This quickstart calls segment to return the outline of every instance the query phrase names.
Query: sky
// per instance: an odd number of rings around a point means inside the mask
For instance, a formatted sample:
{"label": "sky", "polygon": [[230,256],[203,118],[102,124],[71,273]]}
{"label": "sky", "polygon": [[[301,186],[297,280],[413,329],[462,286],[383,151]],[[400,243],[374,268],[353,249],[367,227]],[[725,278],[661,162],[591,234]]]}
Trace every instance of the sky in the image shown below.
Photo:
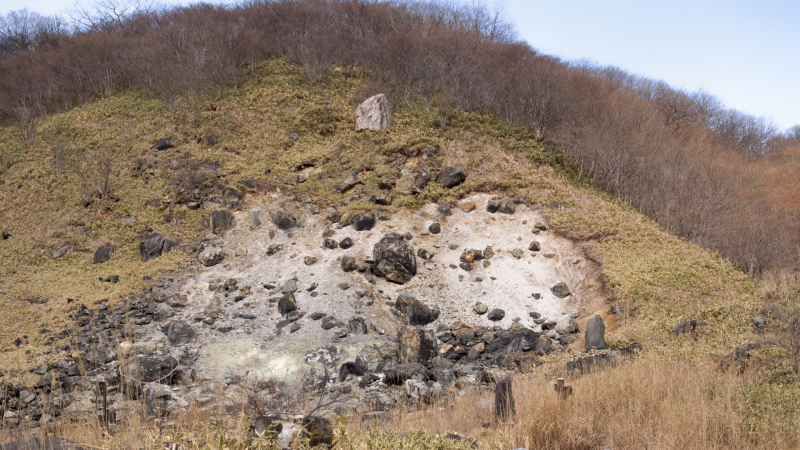
{"label": "sky", "polygon": [[[571,61],[587,60],[597,64],[618,67],[630,73],[667,82],[672,87],[692,92],[702,90],[719,98],[727,107],[772,120],[777,128],[784,130],[800,123],[800,0],[672,0],[668,2],[639,0],[504,0],[506,15],[515,25],[520,37],[540,52]],[[43,14],[52,14],[68,9],[75,0],[3,0],[0,5],[0,14],[25,8]],[[161,3],[177,4],[188,3],[177,0],[166,0]],[[209,3],[219,3],[225,0],[213,0]]]}

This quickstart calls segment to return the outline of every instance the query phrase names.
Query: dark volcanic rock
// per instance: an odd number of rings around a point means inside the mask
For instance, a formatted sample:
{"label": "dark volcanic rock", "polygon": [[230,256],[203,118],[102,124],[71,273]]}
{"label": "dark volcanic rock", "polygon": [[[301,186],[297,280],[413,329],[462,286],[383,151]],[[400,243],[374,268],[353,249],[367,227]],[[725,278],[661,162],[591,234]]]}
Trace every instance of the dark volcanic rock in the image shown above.
{"label": "dark volcanic rock", "polygon": [[567,285],[563,282],[559,282],[551,288],[552,293],[557,297],[564,298],[572,294],[571,293]]}
{"label": "dark volcanic rock", "polygon": [[232,213],[228,210],[217,210],[212,212],[212,232],[217,235],[225,234],[223,233],[235,227],[235,219]]}
{"label": "dark volcanic rock", "polygon": [[136,397],[140,391],[141,383],[158,382],[164,384],[169,384],[173,375],[179,364],[179,360],[169,355],[161,356],[151,355],[153,356],[139,356],[131,360],[120,366],[120,373],[123,378],[126,390]]}
{"label": "dark volcanic rock", "polygon": [[286,292],[283,296],[278,303],[278,310],[281,315],[285,315],[293,311],[297,310],[297,305],[295,297],[292,292]]}
{"label": "dark volcanic rock", "polygon": [[451,188],[459,185],[465,181],[466,177],[465,171],[459,168],[451,167],[443,167],[440,171],[436,179],[437,182],[446,188]]}
{"label": "dark volcanic rock", "polygon": [[368,333],[367,325],[364,319],[360,317],[353,317],[349,322],[349,326],[350,332],[354,335],[362,335]]}
{"label": "dark volcanic rock", "polygon": [[353,246],[353,242],[351,238],[348,237],[343,239],[343,240],[339,242],[339,247],[343,249],[348,249],[352,247]]}
{"label": "dark volcanic rock", "polygon": [[97,264],[109,261],[114,251],[114,247],[110,246],[104,246],[97,250],[94,255],[93,259],[93,263]]}
{"label": "dark volcanic rock", "polygon": [[523,328],[512,331],[504,332],[488,345],[484,351],[483,356],[484,359],[490,359],[500,355],[506,355],[510,353],[521,353],[531,351],[538,351],[544,355],[550,351],[550,343],[549,339],[543,338],[538,338],[532,330]]}
{"label": "dark volcanic rock", "polygon": [[334,240],[329,238],[324,240],[323,245],[325,248],[330,249],[335,249],[338,247],[338,243]]}
{"label": "dark volcanic rock", "polygon": [[291,217],[281,210],[277,212],[273,213],[271,217],[273,222],[279,229],[284,230],[288,230],[293,228],[297,225],[295,219]]}
{"label": "dark volcanic rock", "polygon": [[515,403],[512,390],[512,377],[508,375],[498,381],[495,390],[495,417],[499,422],[503,422],[514,417],[515,415]]}
{"label": "dark volcanic rock", "polygon": [[409,281],[416,275],[417,269],[416,258],[412,247],[398,233],[389,233],[382,238],[375,246],[373,252],[373,259],[375,262],[375,274],[383,277],[390,281],[403,284]]}
{"label": "dark volcanic rock", "polygon": [[494,309],[488,312],[487,318],[492,321],[499,321],[503,319],[505,315],[505,311],[501,309]]}
{"label": "dark volcanic rock", "polygon": [[353,228],[357,231],[364,231],[371,230],[374,226],[376,222],[376,218],[374,214],[370,213],[360,214],[354,221],[353,224]]}
{"label": "dark volcanic rock", "polygon": [[171,345],[175,346],[184,344],[190,341],[194,337],[195,333],[192,327],[187,323],[183,321],[174,321],[169,324],[167,332],[167,336]]}
{"label": "dark volcanic rock", "polygon": [[173,147],[172,141],[169,139],[162,139],[150,146],[150,149],[153,149],[161,151],[168,149]]}
{"label": "dark volcanic rock", "polygon": [[433,234],[439,234],[441,231],[441,225],[437,222],[435,222],[428,227],[428,231]]}
{"label": "dark volcanic rock", "polygon": [[160,233],[153,233],[152,234],[142,237],[139,248],[140,253],[143,263],[154,259],[161,255],[166,241]]}
{"label": "dark volcanic rock", "polygon": [[419,302],[414,295],[407,291],[402,291],[395,303],[396,308],[405,314],[407,323],[414,326],[423,326],[433,322],[439,317],[440,313],[439,309],[429,307]]}

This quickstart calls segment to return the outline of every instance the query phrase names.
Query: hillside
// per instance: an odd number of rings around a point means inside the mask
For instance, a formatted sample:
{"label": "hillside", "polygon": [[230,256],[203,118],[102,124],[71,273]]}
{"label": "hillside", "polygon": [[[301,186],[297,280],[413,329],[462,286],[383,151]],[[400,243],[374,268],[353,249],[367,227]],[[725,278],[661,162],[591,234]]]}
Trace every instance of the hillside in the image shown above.
{"label": "hillside", "polygon": [[[600,314],[606,322],[606,342],[612,349],[634,341],[642,346],[642,355],[623,367],[573,380],[579,398],[603,395],[601,383],[623,384],[604,388],[610,397],[616,389],[633,389],[624,396],[647,404],[647,395],[661,395],[677,401],[684,395],[704,395],[663,381],[676,360],[693,366],[673,369],[683,378],[700,372],[711,385],[719,385],[730,415],[719,420],[731,428],[722,434],[733,448],[747,443],[785,445],[797,437],[789,424],[798,419],[793,410],[781,410],[795,398],[796,381],[785,382],[784,370],[770,362],[770,351],[759,351],[755,368],[736,380],[714,370],[722,356],[756,338],[752,319],[761,312],[760,285],[719,256],[673,235],[626,204],[604,193],[584,178],[558,146],[542,143],[530,129],[510,125],[485,112],[450,111],[447,126],[442,130],[438,112],[391,97],[393,126],[385,131],[355,133],[354,113],[357,103],[379,91],[362,72],[333,68],[322,82],[310,83],[302,70],[285,59],[273,59],[250,68],[244,82],[216,98],[170,105],[128,90],[42,119],[36,146],[23,150],[15,127],[2,127],[2,227],[12,235],[0,243],[3,313],[0,317],[0,383],[29,387],[41,378],[28,370],[50,361],[80,359],[80,304],[94,310],[124,308],[136,294],[179,285],[192,277],[225,280],[231,274],[254,282],[285,281],[291,260],[267,267],[264,249],[274,238],[247,224],[248,212],[262,207],[268,214],[281,210],[318,211],[296,235],[289,234],[284,245],[312,248],[322,242],[323,219],[331,207],[342,214],[372,212],[389,217],[383,230],[414,231],[419,246],[433,238],[421,230],[437,216],[436,204],[451,204],[456,214],[443,224],[441,258],[459,256],[445,253],[445,243],[460,244],[456,226],[477,234],[482,220],[491,221],[483,206],[492,196],[513,199],[518,206],[514,226],[499,219],[487,238],[508,240],[503,250],[538,219],[547,224],[546,244],[559,248],[560,275],[578,258],[575,279],[595,280],[596,294],[576,290],[575,307],[582,330],[591,314]],[[460,166],[468,173],[465,182],[449,190],[432,181],[415,193],[400,188],[403,168]],[[565,372],[564,363],[583,347],[579,342],[543,358],[519,404],[531,406],[528,396]],[[488,441],[517,446],[567,448],[562,437],[548,442],[530,440],[523,419],[506,438],[495,432]],[[154,231],[177,243],[176,250],[143,263],[139,248],[141,237]],[[218,274],[207,271],[198,264],[198,250],[211,242],[222,242],[230,252]],[[109,186],[103,199],[94,194],[88,206],[81,196],[82,183],[101,172],[110,166]],[[237,227],[218,239],[211,232],[211,211],[234,209]],[[615,435],[600,418],[590,435],[606,430],[613,441],[636,427],[632,409],[617,404],[617,413],[632,423]],[[419,420],[413,416],[395,425],[435,431],[447,418]],[[501,290],[493,302],[524,315],[523,301]],[[706,322],[696,336],[672,334],[678,324],[692,319]],[[457,281],[442,281],[451,292],[436,300],[447,317],[448,302],[461,296]],[[94,252],[107,245],[115,248],[108,262],[93,264]],[[480,434],[480,416],[462,422],[462,432]],[[456,208],[468,199],[478,206],[472,217]],[[692,446],[715,441],[715,436],[698,431]],[[165,137],[173,147],[161,151],[149,147]],[[505,276],[518,270],[499,261],[495,265]],[[67,161],[58,174],[56,144]],[[652,376],[652,392],[634,382]],[[667,448],[681,434],[675,431],[660,444]],[[420,286],[425,301],[434,302],[434,293]],[[388,180],[399,182],[388,192],[378,186]],[[393,302],[398,290],[389,285],[385,297]],[[358,183],[341,188],[351,174],[357,174]],[[706,400],[693,398],[714,410],[714,394]],[[450,307],[455,313],[472,305],[470,301]],[[536,264],[547,264],[543,253],[533,259]],[[52,254],[63,247],[69,250],[57,259]],[[204,137],[213,134],[217,142],[210,146]],[[538,268],[524,278],[529,279],[546,270]],[[511,314],[500,324],[510,327]]]}

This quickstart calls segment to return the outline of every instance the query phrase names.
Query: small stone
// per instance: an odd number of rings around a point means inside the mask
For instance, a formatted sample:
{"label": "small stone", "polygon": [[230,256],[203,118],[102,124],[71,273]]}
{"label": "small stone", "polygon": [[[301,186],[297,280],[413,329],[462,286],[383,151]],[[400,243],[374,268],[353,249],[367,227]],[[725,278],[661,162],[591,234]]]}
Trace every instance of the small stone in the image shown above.
{"label": "small stone", "polygon": [[319,260],[315,257],[304,257],[304,261],[305,265],[310,266],[316,263]]}
{"label": "small stone", "polygon": [[514,202],[511,200],[506,200],[500,205],[499,210],[500,213],[509,214],[514,214],[516,208]]}
{"label": "small stone", "polygon": [[525,252],[521,249],[517,249],[519,248],[515,249],[512,249],[510,253],[515,259],[521,259],[523,255],[524,257]]}
{"label": "small stone", "polygon": [[329,238],[325,239],[323,243],[323,247],[329,249],[335,249],[338,247],[338,243],[334,240]]}
{"label": "small stone", "polygon": [[452,208],[450,204],[444,203],[446,204],[440,204],[437,209],[438,212],[443,216],[451,216],[452,214]]}
{"label": "small stone", "polygon": [[479,302],[474,305],[473,306],[472,308],[475,314],[479,315],[483,315],[487,313],[488,311],[488,307],[481,303]]}
{"label": "small stone", "polygon": [[338,284],[338,287],[342,290],[346,290],[350,288],[350,284],[346,282],[345,282]]}
{"label": "small stone", "polygon": [[472,269],[472,264],[468,262],[464,261],[462,262],[460,262],[459,267],[463,270],[467,271],[471,271]]}
{"label": "small stone", "polygon": [[531,311],[530,313],[529,311],[529,316],[534,319],[537,319],[541,317],[541,314],[537,312],[533,311]]}
{"label": "small stone", "polygon": [[551,288],[552,293],[559,298],[564,298],[572,294],[571,293],[567,285],[563,282],[559,282]]}
{"label": "small stone", "polygon": [[535,229],[537,229],[541,231],[545,231],[547,230],[547,226],[542,222],[537,220],[534,225]]}
{"label": "small stone", "polygon": [[422,248],[419,248],[416,255],[424,260],[431,260],[434,256],[435,254],[429,251]]}
{"label": "small stone", "polygon": [[352,247],[353,246],[353,242],[351,238],[348,237],[343,239],[343,240],[339,242],[339,247],[343,249],[348,249]]}
{"label": "small stone", "polygon": [[439,234],[441,231],[441,225],[437,222],[435,222],[428,227],[428,231],[433,234]]}
{"label": "small stone", "polygon": [[371,230],[374,226],[376,222],[376,218],[374,214],[370,213],[366,213],[360,215],[354,220],[353,227],[356,231],[366,231]]}
{"label": "small stone", "polygon": [[348,256],[346,256],[342,258],[341,263],[342,270],[345,272],[351,272],[357,270],[357,265],[354,257]]}
{"label": "small stone", "polygon": [[487,318],[492,321],[499,321],[503,319],[505,315],[505,311],[501,309],[493,309],[488,313]]}
{"label": "small stone", "polygon": [[531,251],[540,251],[541,247],[539,242],[534,240],[530,243],[528,248],[530,252]]}
{"label": "small stone", "polygon": [[293,293],[297,291],[298,289],[297,284],[297,280],[295,279],[290,279],[283,285],[282,289],[282,293],[286,294],[287,293]]}
{"label": "small stone", "polygon": [[462,211],[466,212],[470,212],[474,210],[476,206],[474,202],[470,201],[465,201],[460,204]]}

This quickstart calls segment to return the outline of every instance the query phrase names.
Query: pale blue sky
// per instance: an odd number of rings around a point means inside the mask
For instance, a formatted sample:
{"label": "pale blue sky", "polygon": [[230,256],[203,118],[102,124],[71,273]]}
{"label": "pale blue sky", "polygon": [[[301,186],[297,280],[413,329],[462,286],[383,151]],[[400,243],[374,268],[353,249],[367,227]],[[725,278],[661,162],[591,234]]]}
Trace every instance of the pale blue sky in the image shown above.
{"label": "pale blue sky", "polygon": [[[665,81],[674,87],[693,91],[701,89],[721,99],[726,106],[759,116],[771,117],[781,130],[800,123],[800,1],[794,0],[673,0],[666,2],[633,0],[504,0],[508,17],[514,22],[521,37],[541,52],[570,60],[586,59],[599,64],[617,66],[631,73]],[[2,0],[0,14],[24,8],[44,14],[52,14],[70,7],[74,0]],[[166,0],[172,4],[187,3],[176,0]]]}

